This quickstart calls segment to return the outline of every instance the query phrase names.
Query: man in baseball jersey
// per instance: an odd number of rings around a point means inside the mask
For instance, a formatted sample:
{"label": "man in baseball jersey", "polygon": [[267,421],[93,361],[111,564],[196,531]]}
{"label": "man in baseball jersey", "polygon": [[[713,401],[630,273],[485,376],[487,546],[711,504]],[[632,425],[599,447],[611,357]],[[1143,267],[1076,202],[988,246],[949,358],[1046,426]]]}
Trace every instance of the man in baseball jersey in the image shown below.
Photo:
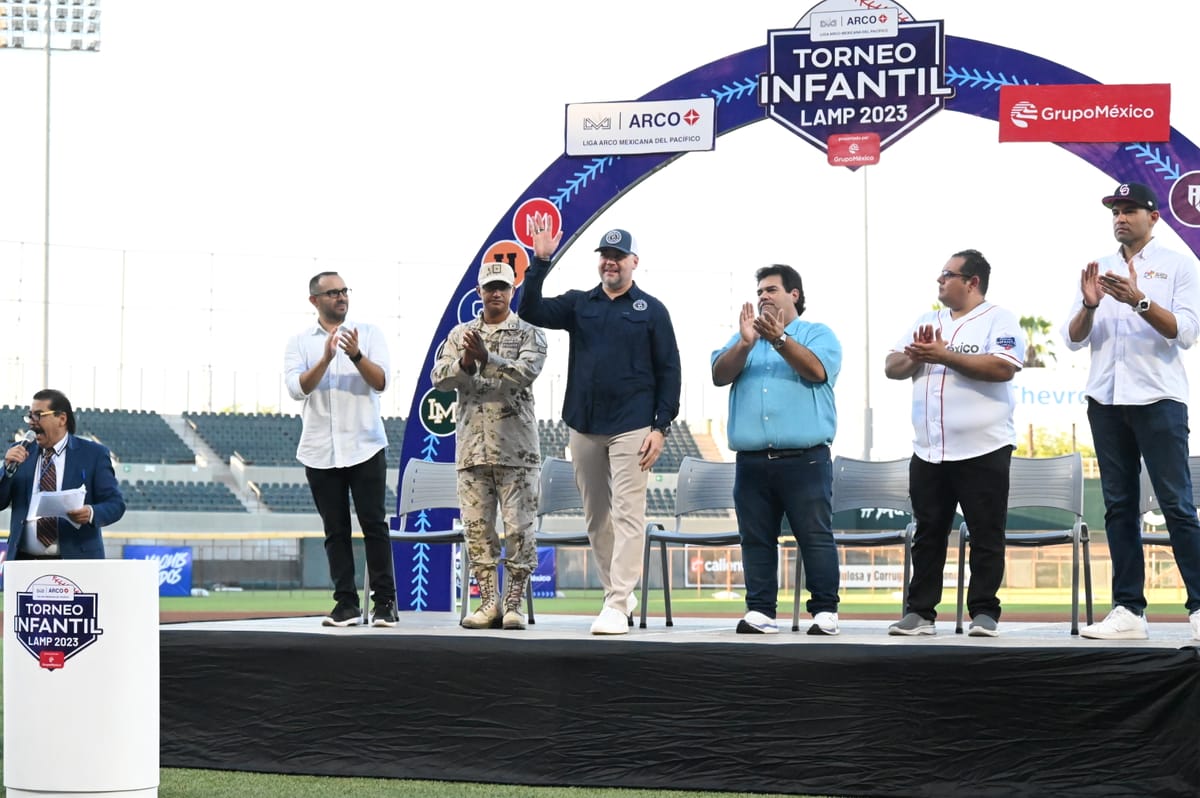
{"label": "man in baseball jersey", "polygon": [[913,570],[904,617],[888,628],[891,635],[933,635],[936,607],[942,598],[943,572],[956,505],[960,506],[971,533],[970,559],[971,579],[967,596],[971,636],[997,636],[1001,607],[997,593],[1003,577],[1010,459],[1015,446],[1014,405],[1010,382],[1024,361],[1024,337],[1016,315],[986,301],[991,266],[977,249],[954,253],[937,278],[940,309],[923,314],[887,356],[884,372],[888,378],[913,380],[914,453],[909,466],[910,494],[916,526],[912,552]]}

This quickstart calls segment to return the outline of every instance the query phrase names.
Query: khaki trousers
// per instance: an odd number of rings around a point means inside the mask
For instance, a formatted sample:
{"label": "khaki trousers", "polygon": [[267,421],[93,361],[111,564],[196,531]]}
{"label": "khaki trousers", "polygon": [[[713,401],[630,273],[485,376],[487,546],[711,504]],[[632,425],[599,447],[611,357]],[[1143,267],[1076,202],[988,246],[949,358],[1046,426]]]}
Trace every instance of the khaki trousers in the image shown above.
{"label": "khaki trousers", "polygon": [[569,428],[569,442],[577,485],[581,493],[589,538],[605,594],[605,604],[628,614],[627,600],[636,588],[641,575],[648,473],[639,468],[639,451],[650,430],[649,426],[613,435],[585,434]]}

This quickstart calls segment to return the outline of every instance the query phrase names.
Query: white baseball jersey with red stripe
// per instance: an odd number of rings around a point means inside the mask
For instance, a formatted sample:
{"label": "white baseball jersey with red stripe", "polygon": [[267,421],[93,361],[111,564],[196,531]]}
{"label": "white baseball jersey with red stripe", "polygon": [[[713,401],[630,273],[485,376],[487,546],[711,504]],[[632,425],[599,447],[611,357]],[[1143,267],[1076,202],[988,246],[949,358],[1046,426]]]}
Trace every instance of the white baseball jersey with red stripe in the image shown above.
{"label": "white baseball jersey with red stripe", "polygon": [[[926,364],[913,376],[913,401],[914,453],[926,462],[959,461],[979,456],[1016,443],[1013,415],[1015,401],[1011,381],[995,382],[973,379],[941,364]],[[953,320],[948,309],[932,311],[921,316],[892,350],[899,353],[912,342],[914,333],[921,325],[933,325],[951,350],[966,354],[985,354],[1003,358],[1020,368],[1024,361],[1025,339],[1017,317],[1010,312],[985,301],[964,316]]]}

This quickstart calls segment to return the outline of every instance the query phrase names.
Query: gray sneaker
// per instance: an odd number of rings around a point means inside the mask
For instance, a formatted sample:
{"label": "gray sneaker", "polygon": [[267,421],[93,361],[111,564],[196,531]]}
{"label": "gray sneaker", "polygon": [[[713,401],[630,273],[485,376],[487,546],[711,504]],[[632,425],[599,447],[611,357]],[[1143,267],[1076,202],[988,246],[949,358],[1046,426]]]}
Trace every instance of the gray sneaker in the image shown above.
{"label": "gray sneaker", "polygon": [[917,613],[909,612],[901,620],[889,626],[888,635],[901,636],[936,635],[934,621],[924,618]]}
{"label": "gray sneaker", "polygon": [[981,614],[973,617],[968,629],[968,636],[985,637],[995,637],[999,636],[998,623],[995,619],[985,614]]}

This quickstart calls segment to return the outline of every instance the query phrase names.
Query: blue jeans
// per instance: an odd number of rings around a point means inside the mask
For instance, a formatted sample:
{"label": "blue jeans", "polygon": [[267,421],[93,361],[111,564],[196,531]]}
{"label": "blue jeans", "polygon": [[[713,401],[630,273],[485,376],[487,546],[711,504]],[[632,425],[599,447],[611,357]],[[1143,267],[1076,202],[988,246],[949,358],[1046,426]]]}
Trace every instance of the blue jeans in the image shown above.
{"label": "blue jeans", "polygon": [[740,533],[747,608],[772,618],[776,616],[778,585],[778,543],[783,516],[787,517],[805,569],[811,597],[806,606],[810,613],[837,612],[840,577],[838,553],[832,534],[832,466],[829,447],[821,445],[808,450],[804,455],[772,459],[764,452],[738,452],[733,496]]}
{"label": "blue jeans", "polygon": [[1151,483],[1167,526],[1175,559],[1186,588],[1188,612],[1200,609],[1200,525],[1193,502],[1188,457],[1187,405],[1173,400],[1163,400],[1147,405],[1104,405],[1089,398],[1088,415],[1099,464],[1105,507],[1105,528],[1113,567],[1112,582],[1113,604],[1123,606],[1141,616],[1147,605],[1144,590],[1144,555],[1141,540],[1139,457],[1144,460]]}

